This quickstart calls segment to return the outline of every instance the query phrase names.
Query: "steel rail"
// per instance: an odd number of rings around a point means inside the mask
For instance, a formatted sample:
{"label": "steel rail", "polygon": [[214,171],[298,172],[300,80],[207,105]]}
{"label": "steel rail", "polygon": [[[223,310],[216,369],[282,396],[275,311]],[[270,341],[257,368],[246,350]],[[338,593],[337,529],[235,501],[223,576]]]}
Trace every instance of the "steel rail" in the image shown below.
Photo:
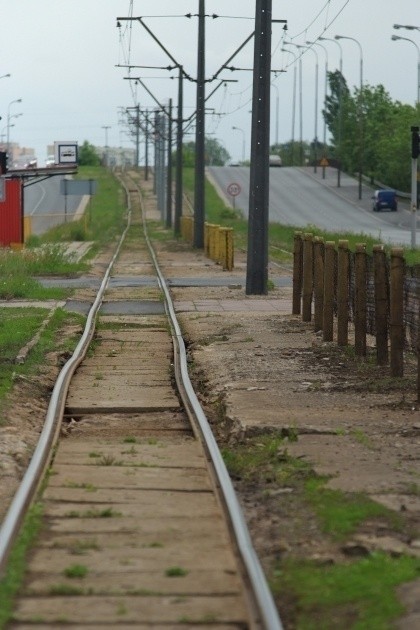
{"label": "steel rail", "polygon": [[[181,330],[178,322],[170,293],[159,266],[156,255],[147,232],[146,219],[142,211],[144,234],[158,278],[159,285],[164,294],[165,307],[172,327],[174,343],[176,347],[174,352],[175,360],[179,360],[179,370],[175,369],[175,374],[179,391],[188,415],[194,417],[198,423],[201,434],[212,462],[233,530],[235,534],[239,552],[251,583],[260,615],[267,630],[283,630],[282,624],[258,557],[253,546],[247,525],[230,477],[208,421],[194,390],[189,376],[187,364],[187,355]],[[141,191],[136,184],[140,195],[142,201]]]}
{"label": "steel rail", "polygon": [[57,441],[69,385],[74,372],[85,356],[95,331],[97,315],[103,299],[103,295],[107,287],[111,271],[125,238],[131,222],[131,201],[127,194],[127,207],[128,211],[127,224],[117,245],[116,250],[109,264],[95,299],[88,313],[84,331],[71,357],[64,365],[57,379],[52,392],[42,431],[28,467],[9,508],[0,530],[0,577],[5,573],[9,556],[14,542],[17,537],[26,513],[34,499],[44,474],[45,469],[51,458],[52,451]]}

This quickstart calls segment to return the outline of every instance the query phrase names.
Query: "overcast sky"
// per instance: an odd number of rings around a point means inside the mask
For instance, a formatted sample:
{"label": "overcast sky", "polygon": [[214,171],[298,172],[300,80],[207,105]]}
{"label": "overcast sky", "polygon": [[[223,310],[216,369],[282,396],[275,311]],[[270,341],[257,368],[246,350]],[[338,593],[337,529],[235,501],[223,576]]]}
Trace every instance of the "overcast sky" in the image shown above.
{"label": "overcast sky", "polygon": [[[144,16],[144,21],[163,45],[188,74],[195,77],[197,68],[197,17],[185,18],[186,13],[198,14],[199,0],[1,0],[0,76],[11,73],[11,78],[0,78],[0,130],[5,139],[9,114],[10,140],[35,149],[41,164],[46,156],[46,146],[57,140],[88,141],[96,145],[105,145],[105,126],[109,126],[107,143],[111,146],[133,146],[121,121],[120,110],[138,103],[143,107],[153,108],[156,104],[142,87],[124,79],[130,73],[117,64],[164,66],[172,63],[139,22],[122,22],[120,29],[116,28],[116,17]],[[420,26],[420,1],[414,0],[273,0],[273,19],[287,20],[287,34],[280,23],[273,24],[272,43],[272,69],[288,69],[273,79],[271,118],[271,141],[285,142],[292,137],[293,56],[280,51],[285,40],[300,44],[317,40],[320,36],[333,39],[336,34],[356,39],[363,51],[363,79],[370,85],[383,84],[393,99],[414,105],[416,97],[418,50],[420,46],[420,31],[393,30],[394,23]],[[224,71],[219,77],[238,80],[219,88],[207,105],[216,111],[206,119],[206,132],[224,144],[234,160],[242,159],[243,139],[247,158],[250,142],[252,75],[249,71]],[[253,31],[256,0],[205,0],[206,14],[221,16],[206,19],[206,77],[211,77]],[[314,137],[316,55],[309,49],[302,58],[303,78],[303,138],[310,141]],[[140,76],[161,103],[177,99],[176,73],[163,70],[132,69],[131,76]],[[351,89],[360,83],[360,51],[357,42],[341,39],[343,73]],[[340,49],[336,42],[322,41],[315,47],[319,61],[319,111],[323,100],[326,51],[330,70],[339,67]],[[228,64],[240,68],[251,68],[253,61],[253,40]],[[185,117],[193,112],[195,104],[195,84],[185,81]],[[392,33],[411,39],[415,44],[405,41],[391,41]],[[318,137],[322,141],[323,123],[319,112]],[[299,136],[299,119],[296,113],[295,139]],[[215,82],[207,85],[207,94],[217,86]],[[244,131],[232,130],[233,125]]]}

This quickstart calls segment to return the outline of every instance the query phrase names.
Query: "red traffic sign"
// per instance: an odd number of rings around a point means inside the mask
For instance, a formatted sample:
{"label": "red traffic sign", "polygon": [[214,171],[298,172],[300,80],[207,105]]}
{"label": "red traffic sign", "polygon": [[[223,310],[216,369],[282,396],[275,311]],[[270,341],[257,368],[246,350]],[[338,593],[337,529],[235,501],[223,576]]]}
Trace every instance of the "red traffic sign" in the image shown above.
{"label": "red traffic sign", "polygon": [[241,190],[240,184],[233,182],[228,185],[227,190],[228,194],[234,197],[240,194]]}

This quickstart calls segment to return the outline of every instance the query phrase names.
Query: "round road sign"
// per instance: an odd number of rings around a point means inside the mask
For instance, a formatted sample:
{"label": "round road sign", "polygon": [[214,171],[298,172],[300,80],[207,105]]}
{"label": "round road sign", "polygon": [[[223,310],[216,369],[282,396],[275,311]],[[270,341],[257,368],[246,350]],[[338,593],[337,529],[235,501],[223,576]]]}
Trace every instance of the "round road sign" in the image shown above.
{"label": "round road sign", "polygon": [[234,197],[240,194],[241,190],[240,184],[233,182],[228,185],[227,190],[228,194]]}

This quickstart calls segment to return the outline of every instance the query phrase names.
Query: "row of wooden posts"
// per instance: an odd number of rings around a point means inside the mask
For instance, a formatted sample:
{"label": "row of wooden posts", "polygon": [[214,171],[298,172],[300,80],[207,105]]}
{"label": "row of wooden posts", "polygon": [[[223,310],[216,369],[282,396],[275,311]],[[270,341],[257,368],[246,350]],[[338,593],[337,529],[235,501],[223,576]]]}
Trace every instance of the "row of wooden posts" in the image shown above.
{"label": "row of wooden posts", "polygon": [[[334,341],[334,311],[337,315],[336,334],[337,345],[345,346],[349,343],[350,297],[350,253],[348,240],[339,240],[337,249],[335,241],[327,241],[308,233],[295,232],[294,241],[293,288],[293,314],[302,314],[302,321],[311,322],[313,317],[315,331],[322,331],[324,341]],[[390,255],[390,265],[388,265],[384,245],[374,245],[373,250],[374,325],[376,341],[376,356],[378,365],[390,365],[391,376],[403,376],[405,335],[404,320],[404,277],[405,261],[402,248],[392,248]],[[368,257],[365,244],[357,244],[354,253],[354,292],[353,317],[355,354],[362,357],[366,355],[367,349]],[[420,360],[419,362],[418,394],[420,399]]]}
{"label": "row of wooden posts", "polygon": [[[221,265],[224,270],[231,271],[234,266],[234,249],[233,228],[222,227],[222,226],[205,222],[204,227],[204,250],[206,255],[212,260]],[[181,216],[181,237],[193,244],[194,228],[194,218],[191,216]]]}

